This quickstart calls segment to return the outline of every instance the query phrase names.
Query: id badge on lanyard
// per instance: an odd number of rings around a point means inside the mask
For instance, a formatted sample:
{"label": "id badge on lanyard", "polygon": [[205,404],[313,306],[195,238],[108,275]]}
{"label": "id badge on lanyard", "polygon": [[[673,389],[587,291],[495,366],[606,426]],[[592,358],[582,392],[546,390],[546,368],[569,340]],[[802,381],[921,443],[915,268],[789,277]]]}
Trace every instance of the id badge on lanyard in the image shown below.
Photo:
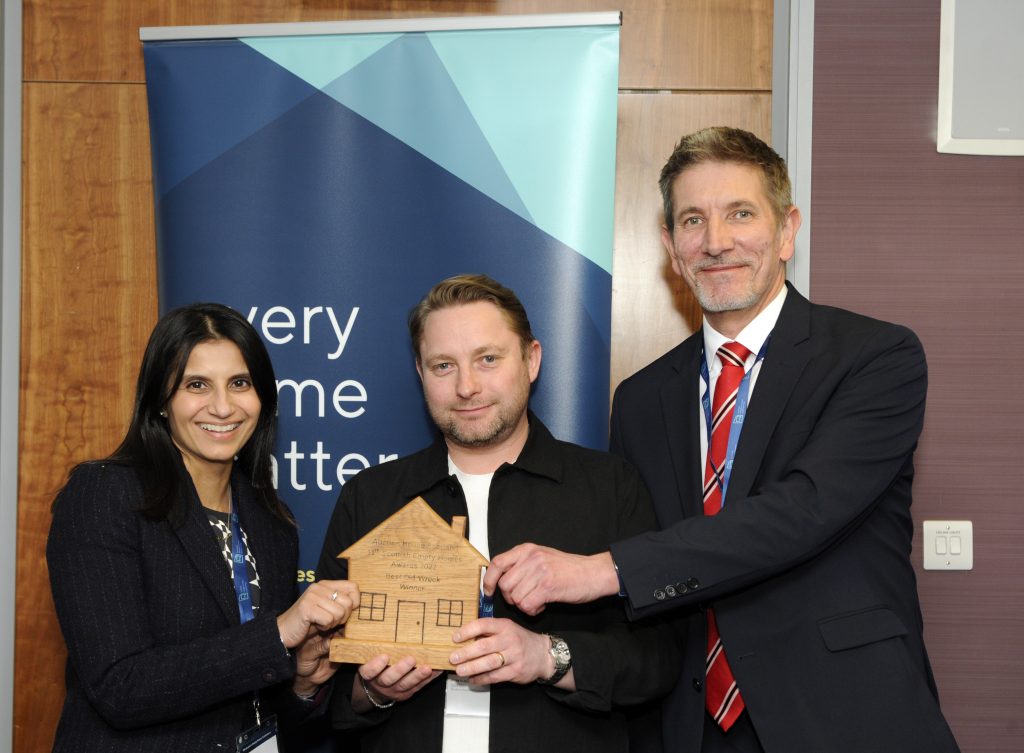
{"label": "id badge on lanyard", "polygon": [[[240,622],[245,623],[255,618],[249,591],[249,582],[241,531],[237,512],[233,511],[230,516],[232,539],[232,567],[233,581],[239,608]],[[253,703],[256,721],[256,725],[244,731],[236,737],[236,753],[278,753],[277,738],[277,723],[276,716],[261,717],[258,691],[253,694]]]}
{"label": "id badge on lanyard", "polygon": [[236,753],[278,753],[277,738],[277,725],[276,716],[270,715],[255,726],[239,734],[236,739]]}

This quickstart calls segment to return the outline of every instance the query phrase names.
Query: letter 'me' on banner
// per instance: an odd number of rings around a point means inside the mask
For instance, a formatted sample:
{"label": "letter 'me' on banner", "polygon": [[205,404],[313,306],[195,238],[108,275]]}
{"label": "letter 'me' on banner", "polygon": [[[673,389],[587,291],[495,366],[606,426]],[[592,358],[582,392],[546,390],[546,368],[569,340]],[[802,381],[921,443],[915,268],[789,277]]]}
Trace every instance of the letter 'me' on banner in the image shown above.
{"label": "letter 'me' on banner", "polygon": [[280,395],[277,471],[279,493],[297,515],[301,531],[300,567],[315,568],[324,529],[343,483],[362,468],[418,450],[433,439],[406,330],[406,314],[434,283],[453,274],[483,272],[518,292],[544,349],[542,370],[530,404],[558,437],[593,447],[606,447],[619,14],[507,17],[562,22],[533,28],[458,28],[468,20],[494,24],[502,19],[432,19],[430,23],[455,22],[449,30],[391,30],[361,22],[234,27],[186,27],[142,30],[150,113],[161,311],[196,301],[221,301],[246,315],[264,337],[274,362]]}

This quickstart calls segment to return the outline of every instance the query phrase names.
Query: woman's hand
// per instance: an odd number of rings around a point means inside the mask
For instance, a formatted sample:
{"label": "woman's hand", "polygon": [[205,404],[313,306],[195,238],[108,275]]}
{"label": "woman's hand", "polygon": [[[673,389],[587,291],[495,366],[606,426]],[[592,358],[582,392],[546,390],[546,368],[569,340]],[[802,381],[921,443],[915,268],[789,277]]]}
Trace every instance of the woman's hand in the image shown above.
{"label": "woman's hand", "polygon": [[317,632],[326,632],[345,622],[354,608],[359,606],[359,591],[353,582],[342,580],[324,580],[311,584],[295,603],[277,618],[281,640],[287,649],[292,649]]}
{"label": "woman's hand", "polygon": [[318,630],[314,630],[313,634],[299,644],[295,651],[296,665],[296,673],[292,688],[296,695],[306,698],[312,697],[335,673],[338,665],[331,662],[329,658],[330,641],[337,631],[322,632]]}

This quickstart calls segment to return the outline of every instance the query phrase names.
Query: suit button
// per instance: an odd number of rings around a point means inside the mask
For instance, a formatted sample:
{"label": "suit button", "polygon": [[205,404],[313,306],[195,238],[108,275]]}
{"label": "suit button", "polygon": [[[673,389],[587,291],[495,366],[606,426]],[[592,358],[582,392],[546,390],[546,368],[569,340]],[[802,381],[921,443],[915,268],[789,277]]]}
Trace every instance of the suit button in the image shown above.
{"label": "suit button", "polygon": [[668,597],[675,597],[677,594],[676,587],[670,584],[665,587],[665,592]]}
{"label": "suit button", "polygon": [[688,587],[685,582],[679,582],[675,586],[679,594],[684,594],[688,591]]}
{"label": "suit button", "polygon": [[695,590],[700,587],[700,583],[698,579],[694,577],[690,577],[686,582],[686,584],[689,590]]}
{"label": "suit button", "polygon": [[663,601],[666,597],[666,593],[661,589],[656,589],[653,593],[654,598],[659,601]]}
{"label": "suit button", "polygon": [[265,682],[270,683],[274,683],[277,679],[276,673],[272,670],[267,669],[262,674],[262,678]]}
{"label": "suit button", "polygon": [[692,681],[693,689],[697,692],[701,692],[703,688],[703,683],[701,679],[695,677]]}

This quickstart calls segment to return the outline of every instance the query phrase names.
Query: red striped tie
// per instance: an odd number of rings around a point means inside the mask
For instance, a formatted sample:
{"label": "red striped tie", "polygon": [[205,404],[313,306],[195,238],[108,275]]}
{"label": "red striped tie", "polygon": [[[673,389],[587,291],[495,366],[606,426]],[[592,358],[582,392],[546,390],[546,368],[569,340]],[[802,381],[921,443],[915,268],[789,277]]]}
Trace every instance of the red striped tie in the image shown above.
{"label": "red striped tie", "polygon": [[[738,389],[744,374],[744,364],[751,351],[737,342],[728,342],[718,350],[717,355],[722,364],[722,370],[717,379],[712,406],[711,434],[709,438],[703,495],[704,515],[715,515],[722,509],[722,496],[728,440]],[[706,708],[722,729],[727,731],[741,714],[745,706],[722,646],[713,609],[707,609]]]}

